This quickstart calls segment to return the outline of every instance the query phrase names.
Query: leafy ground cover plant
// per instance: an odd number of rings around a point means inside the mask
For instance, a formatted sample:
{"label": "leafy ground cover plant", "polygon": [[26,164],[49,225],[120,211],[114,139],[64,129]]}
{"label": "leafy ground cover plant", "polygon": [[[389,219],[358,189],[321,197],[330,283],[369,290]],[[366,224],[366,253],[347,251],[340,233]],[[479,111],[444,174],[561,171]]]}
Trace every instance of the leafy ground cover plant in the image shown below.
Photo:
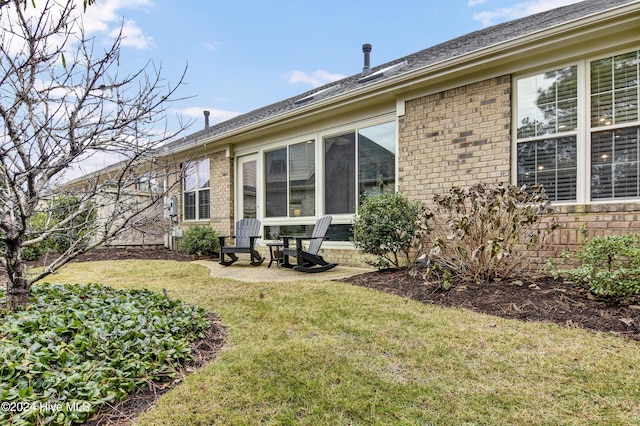
{"label": "leafy ground cover plant", "polygon": [[375,260],[368,261],[372,266],[380,268],[411,266],[416,259],[412,254],[412,246],[414,235],[417,230],[416,218],[423,208],[419,203],[410,201],[402,193],[386,190],[377,195],[363,197],[359,209],[359,213],[355,220],[353,227],[353,239],[354,245],[365,253],[376,256]]}
{"label": "leafy ground cover plant", "polygon": [[190,254],[205,255],[212,255],[220,249],[218,236],[215,231],[209,226],[201,226],[197,225],[188,228],[184,233],[179,244],[179,249]]}
{"label": "leafy ground cover plant", "polygon": [[[130,393],[152,380],[164,380],[174,377],[177,367],[190,360],[190,342],[200,336],[209,325],[203,309],[174,300],[148,290],[118,290],[93,284],[85,285],[45,285],[34,286],[29,307],[11,314],[0,314],[0,424],[69,424],[83,422],[104,403],[123,399]],[[3,291],[0,295],[0,307],[5,295]]]}
{"label": "leafy ground cover plant", "polygon": [[574,256],[567,251],[563,252],[564,261],[577,261],[578,267],[561,271],[557,266],[552,264],[552,272],[556,277],[560,276],[585,285],[591,293],[601,296],[616,297],[626,297],[640,294],[640,234],[627,234],[620,236],[610,236],[596,237],[586,240],[581,250]]}
{"label": "leafy ground cover plant", "polygon": [[537,262],[532,261],[531,254],[541,249],[547,243],[547,238],[555,227],[553,222],[546,223],[542,221],[544,214],[552,211],[546,194],[541,186],[527,187],[519,187],[508,184],[487,185],[480,183],[467,188],[453,187],[448,194],[434,196],[436,207],[434,212],[423,215],[419,221],[421,224],[417,240],[422,248],[434,262],[427,274],[435,269],[442,269],[461,278],[478,282],[497,279],[519,278],[527,275],[532,269],[539,266]]}

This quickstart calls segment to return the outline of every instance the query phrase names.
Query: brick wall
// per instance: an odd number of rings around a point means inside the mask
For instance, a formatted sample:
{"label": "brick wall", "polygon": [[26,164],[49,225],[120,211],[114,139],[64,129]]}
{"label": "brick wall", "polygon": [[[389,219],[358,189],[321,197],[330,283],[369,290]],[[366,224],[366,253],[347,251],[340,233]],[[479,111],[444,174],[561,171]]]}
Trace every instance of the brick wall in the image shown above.
{"label": "brick wall", "polygon": [[399,121],[399,176],[400,188],[407,197],[430,204],[435,194],[445,192],[453,186],[467,186],[471,183],[482,181],[490,183],[505,182],[510,178],[510,76],[502,76],[406,101],[405,114]]}
{"label": "brick wall", "polygon": [[210,222],[213,229],[220,235],[232,235],[234,228],[234,181],[233,158],[228,158],[225,151],[214,152],[210,157],[211,197],[211,218]]}
{"label": "brick wall", "polygon": [[[434,194],[447,192],[453,186],[467,187],[481,181],[491,183],[510,182],[511,160],[511,140],[510,135],[511,117],[510,94],[511,81],[509,76],[501,76],[438,93],[431,94],[407,101],[405,105],[405,115],[399,119],[399,178],[401,191],[410,198],[431,206]],[[546,220],[555,219],[559,226],[553,234],[548,249],[539,253],[531,253],[532,260],[558,259],[560,252],[564,249],[575,251],[587,237],[623,234],[627,232],[640,233],[640,203],[612,203],[555,207],[557,211]]]}
{"label": "brick wall", "polygon": [[543,253],[543,257],[559,260],[559,255],[562,250],[567,249],[574,252],[579,248],[586,238],[605,236],[622,235],[629,232],[634,233],[640,233],[640,203],[613,203],[609,204],[595,204],[564,206],[556,207],[557,212],[549,217],[556,220],[559,227],[552,235],[551,246],[547,252]]}

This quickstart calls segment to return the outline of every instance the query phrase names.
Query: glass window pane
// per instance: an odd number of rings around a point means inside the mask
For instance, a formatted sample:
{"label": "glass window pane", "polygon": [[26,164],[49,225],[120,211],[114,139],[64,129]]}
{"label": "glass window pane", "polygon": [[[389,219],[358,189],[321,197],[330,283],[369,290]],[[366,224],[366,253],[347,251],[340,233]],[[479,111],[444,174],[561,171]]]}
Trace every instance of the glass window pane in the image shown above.
{"label": "glass window pane", "polygon": [[184,207],[184,220],[196,220],[196,194],[194,190],[190,192],[184,192],[184,201],[183,203]]}
{"label": "glass window pane", "polygon": [[638,93],[639,87],[639,68],[638,51],[626,54],[591,62],[591,126],[596,127],[612,125],[637,121],[640,117]]}
{"label": "glass window pane", "polygon": [[577,150],[576,137],[565,137],[518,144],[517,151],[518,156],[517,163],[517,179],[518,185],[525,185],[542,184],[551,201],[568,201],[576,199],[577,170],[576,166]]}
{"label": "glass window pane", "polygon": [[287,216],[287,176],[286,147],[278,150],[272,151],[265,153],[265,185],[266,217],[278,217]]}
{"label": "glass window pane", "polygon": [[289,146],[289,216],[295,217],[302,216],[311,216],[315,215],[315,141],[311,141]]}
{"label": "glass window pane", "polygon": [[312,223],[308,225],[277,225],[265,226],[265,239],[270,240],[274,240],[281,239],[282,236],[308,236],[312,234],[314,226]]}
{"label": "glass window pane", "polygon": [[184,191],[191,191],[197,188],[197,167],[195,162],[187,162],[184,167]]}
{"label": "glass window pane", "polygon": [[198,192],[198,209],[199,219],[210,219],[210,190],[202,190]]}
{"label": "glass window pane", "polygon": [[575,199],[576,195],[577,177],[575,169],[568,168],[570,169],[558,169],[556,179],[557,182],[556,187],[556,200],[571,200]]}
{"label": "glass window pane", "polygon": [[355,182],[355,132],[324,138],[325,165],[324,166],[325,210],[327,214],[355,213],[355,208],[357,200]]}
{"label": "glass window pane", "polygon": [[[305,225],[286,225],[277,225],[265,226],[265,239],[270,240],[274,240],[281,239],[282,236],[307,236],[312,234],[315,225],[311,224]],[[330,225],[326,235],[328,240],[333,241],[349,241],[353,234],[352,231],[352,225],[344,224],[340,224],[336,225]]]}
{"label": "glass window pane", "polygon": [[575,130],[577,126],[577,66],[572,66],[517,80],[517,121],[518,125],[517,134],[518,138],[524,138]]}
{"label": "glass window pane", "polygon": [[632,52],[630,53],[621,55],[614,57],[614,76],[615,82],[614,89],[620,89],[636,87],[638,86],[638,61],[637,52]]}
{"label": "glass window pane", "polygon": [[639,136],[640,128],[634,127],[623,129],[593,133],[591,143],[591,159],[592,163],[591,170],[591,195],[593,199],[633,197],[640,195],[640,182],[639,177],[640,157]]}
{"label": "glass window pane", "polygon": [[613,78],[612,58],[605,58],[591,63],[591,93],[596,94],[611,91]]}
{"label": "glass window pane", "polygon": [[613,124],[613,96],[612,92],[606,92],[593,95],[591,99],[591,126],[594,127],[607,126]]}
{"label": "glass window pane", "polygon": [[612,198],[613,194],[612,179],[612,165],[600,164],[602,165],[592,165],[591,174],[591,198],[595,199]]}
{"label": "glass window pane", "polygon": [[528,77],[530,78],[521,79],[517,81],[518,104],[517,111],[518,138],[534,137],[538,134],[537,129],[537,121],[536,117],[537,111],[536,97],[537,89],[535,77]]}
{"label": "glass window pane", "polygon": [[619,124],[638,120],[638,92],[636,88],[631,88],[633,89],[618,90],[614,93],[615,100],[614,111],[615,123]]}
{"label": "glass window pane", "polygon": [[557,128],[557,132],[572,131],[577,130],[577,103],[572,101],[563,101],[558,103]]}
{"label": "glass window pane", "polygon": [[396,147],[395,122],[390,122],[379,125],[359,130],[358,135],[358,156],[359,178],[359,195],[371,195],[379,193],[384,185],[392,187],[395,185],[395,153]]}
{"label": "glass window pane", "polygon": [[557,149],[556,153],[557,157],[557,168],[571,169],[576,167],[577,163],[576,143],[574,138],[564,138],[557,140]]}
{"label": "glass window pane", "polygon": [[242,163],[242,199],[243,207],[242,218],[256,218],[257,210],[257,161],[247,161]]}
{"label": "glass window pane", "polygon": [[208,158],[198,162],[198,188],[209,188],[210,184],[210,169],[209,167],[210,163]]}

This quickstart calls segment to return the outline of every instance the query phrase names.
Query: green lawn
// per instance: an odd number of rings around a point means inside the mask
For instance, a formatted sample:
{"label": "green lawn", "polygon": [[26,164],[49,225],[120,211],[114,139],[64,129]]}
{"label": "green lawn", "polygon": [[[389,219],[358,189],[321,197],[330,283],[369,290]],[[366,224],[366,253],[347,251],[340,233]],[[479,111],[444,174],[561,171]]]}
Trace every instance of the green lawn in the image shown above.
{"label": "green lawn", "polygon": [[612,336],[544,324],[533,324],[498,318],[462,310],[425,305],[403,298],[337,282],[303,280],[293,283],[249,283],[211,278],[203,266],[167,261],[132,261],[77,263],[66,266],[61,272],[46,279],[53,283],[77,283],[96,282],[117,287],[166,289],[170,297],[194,303],[219,314],[229,331],[227,346],[215,360],[160,399],[156,407],[138,419],[140,425],[281,424],[321,425],[332,424],[394,424],[586,425],[640,425],[640,344]]}

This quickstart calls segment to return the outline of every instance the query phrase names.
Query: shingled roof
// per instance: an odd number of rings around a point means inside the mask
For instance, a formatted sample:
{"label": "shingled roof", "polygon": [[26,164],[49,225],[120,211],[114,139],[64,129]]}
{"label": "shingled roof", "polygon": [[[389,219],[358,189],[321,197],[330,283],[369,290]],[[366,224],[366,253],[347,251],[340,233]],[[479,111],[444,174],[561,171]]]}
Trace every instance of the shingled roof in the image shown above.
{"label": "shingled roof", "polygon": [[370,74],[366,76],[360,73],[348,77],[238,116],[168,143],[160,149],[160,153],[180,151],[208,140],[217,139],[224,135],[294,111],[322,100],[327,100],[377,83],[384,80],[389,80],[473,52],[523,37],[563,24],[627,4],[638,2],[638,0],[589,0],[543,12],[476,31],[372,68]]}

